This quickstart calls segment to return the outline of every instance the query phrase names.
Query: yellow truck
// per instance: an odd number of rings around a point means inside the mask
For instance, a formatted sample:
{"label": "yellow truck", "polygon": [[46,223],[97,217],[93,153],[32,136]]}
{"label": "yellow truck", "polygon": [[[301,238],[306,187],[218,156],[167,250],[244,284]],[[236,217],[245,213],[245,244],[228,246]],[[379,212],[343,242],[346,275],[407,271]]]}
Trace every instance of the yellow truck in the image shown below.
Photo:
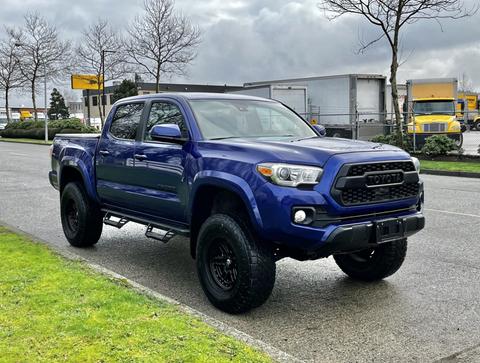
{"label": "yellow truck", "polygon": [[[458,95],[456,111],[457,120],[464,123],[465,125],[469,125],[470,129],[474,129],[480,132],[480,119],[479,110],[480,104],[478,94],[473,92],[459,92]],[[465,118],[465,112],[468,115]]]}
{"label": "yellow truck", "polygon": [[456,116],[457,86],[457,79],[453,78],[439,78],[437,79],[416,79],[407,81],[407,105],[406,119],[408,120],[407,127],[407,131],[414,141],[418,148],[422,147],[427,137],[442,134],[447,136],[455,141],[459,148],[463,143],[463,138],[461,125]]}

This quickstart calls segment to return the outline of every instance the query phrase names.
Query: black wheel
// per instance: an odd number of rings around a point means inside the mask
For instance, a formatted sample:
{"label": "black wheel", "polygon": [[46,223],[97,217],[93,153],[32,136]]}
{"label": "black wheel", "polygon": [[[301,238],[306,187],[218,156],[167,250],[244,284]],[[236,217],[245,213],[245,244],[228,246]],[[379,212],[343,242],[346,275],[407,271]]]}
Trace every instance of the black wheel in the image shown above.
{"label": "black wheel", "polygon": [[276,268],[273,254],[267,249],[259,245],[251,235],[248,230],[247,224],[240,223],[228,215],[222,214],[215,214],[205,221],[200,230],[197,243],[197,269],[201,285],[206,295],[212,304],[223,311],[234,314],[244,312],[261,305],[269,298],[274,285]]}
{"label": "black wheel", "polygon": [[475,120],[474,126],[475,130],[480,131],[480,120],[476,121]]}
{"label": "black wheel", "polygon": [[61,196],[61,220],[64,233],[67,239],[72,246],[79,247],[86,247],[91,246],[97,243],[102,232],[103,222],[101,211],[87,196],[82,185],[76,182],[71,182],[66,185]]}
{"label": "black wheel", "polygon": [[373,281],[380,280],[389,276],[396,272],[401,266],[405,258],[407,249],[407,239],[402,239],[382,244],[374,249],[368,249],[353,253],[347,254],[340,254],[334,255],[335,261],[342,271],[354,279],[365,281]]}
{"label": "black wheel", "polygon": [[454,138],[455,144],[457,147],[457,148],[461,148],[463,144],[463,134],[459,134],[458,138]]}

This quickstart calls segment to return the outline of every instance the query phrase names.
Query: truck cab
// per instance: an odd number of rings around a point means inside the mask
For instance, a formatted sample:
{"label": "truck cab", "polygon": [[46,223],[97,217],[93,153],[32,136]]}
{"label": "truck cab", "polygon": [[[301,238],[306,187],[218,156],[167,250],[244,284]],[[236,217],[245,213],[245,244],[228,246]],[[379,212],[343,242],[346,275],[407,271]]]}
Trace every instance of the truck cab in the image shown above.
{"label": "truck cab", "polygon": [[422,147],[428,137],[435,135],[445,135],[454,140],[459,148],[463,142],[462,129],[460,123],[457,119],[456,114],[457,84],[456,79],[427,79],[425,80],[411,80],[407,81],[408,110],[407,115],[408,122],[407,127],[407,133],[414,139],[416,147]]}

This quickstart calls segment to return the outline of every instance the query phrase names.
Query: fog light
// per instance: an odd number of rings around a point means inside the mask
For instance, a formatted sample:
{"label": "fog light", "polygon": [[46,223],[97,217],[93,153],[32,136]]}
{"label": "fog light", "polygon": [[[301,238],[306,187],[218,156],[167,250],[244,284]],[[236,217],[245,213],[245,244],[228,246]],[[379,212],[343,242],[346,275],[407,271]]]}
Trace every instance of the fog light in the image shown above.
{"label": "fog light", "polygon": [[307,216],[306,212],[303,210],[299,210],[294,213],[294,222],[297,223],[301,223],[305,221]]}

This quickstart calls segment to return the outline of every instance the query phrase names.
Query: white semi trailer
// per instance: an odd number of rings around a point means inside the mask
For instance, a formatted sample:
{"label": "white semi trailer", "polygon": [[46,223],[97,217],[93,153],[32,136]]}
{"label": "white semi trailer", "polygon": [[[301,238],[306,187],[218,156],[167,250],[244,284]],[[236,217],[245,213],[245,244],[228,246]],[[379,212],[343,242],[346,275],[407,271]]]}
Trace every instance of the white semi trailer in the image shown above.
{"label": "white semi trailer", "polygon": [[280,100],[308,120],[322,124],[326,127],[328,136],[364,139],[370,139],[373,135],[383,134],[385,130],[386,104],[385,100],[386,78],[381,75],[354,74],[326,76],[244,83],[244,89],[232,92]]}

